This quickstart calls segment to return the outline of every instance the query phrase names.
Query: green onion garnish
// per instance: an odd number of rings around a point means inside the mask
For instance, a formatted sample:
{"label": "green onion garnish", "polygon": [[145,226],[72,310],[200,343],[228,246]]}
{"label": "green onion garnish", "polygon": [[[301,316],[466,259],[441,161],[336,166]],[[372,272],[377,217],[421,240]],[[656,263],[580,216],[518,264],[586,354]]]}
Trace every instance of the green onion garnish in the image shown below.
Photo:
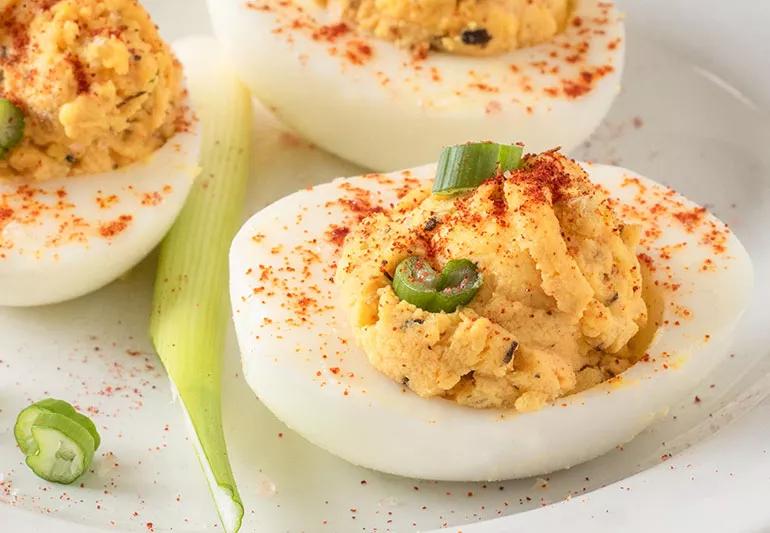
{"label": "green onion garnish", "polygon": [[523,151],[522,147],[517,145],[506,145],[489,142],[481,142],[445,147],[439,158],[433,189],[433,194],[451,195],[474,189],[486,180],[494,176],[498,173],[519,168]]}
{"label": "green onion garnish", "polygon": [[94,453],[100,443],[100,438],[95,426],[89,418],[78,412],[66,401],[51,399],[45,399],[26,408],[19,414],[14,429],[15,438],[21,450],[26,456],[26,462],[36,475],[48,481],[65,484],[71,484],[84,473],[92,462]]}
{"label": "green onion garnish", "polygon": [[243,507],[229,461],[222,424],[221,380],[226,331],[229,323],[227,250],[240,223],[252,151],[252,114],[250,93],[234,75],[218,52],[217,43],[207,39],[191,39],[175,47],[186,68],[193,107],[201,122],[203,134],[200,165],[202,170],[178,219],[161,246],[151,318],[151,338],[181,403],[191,430],[191,437],[205,474],[225,532],[239,531],[243,516]]}
{"label": "green onion garnish", "polygon": [[431,313],[445,312],[450,313],[455,311],[458,307],[468,304],[475,296],[483,283],[483,277],[474,263],[466,259],[448,261],[440,275],[423,259],[412,255],[402,261],[397,267],[394,274],[392,284],[393,290],[399,298]]}
{"label": "green onion garnish", "polygon": [[5,98],[0,98],[0,159],[4,159],[9,151],[17,145],[21,140],[23,136],[25,127],[25,121],[23,113],[21,109]]}

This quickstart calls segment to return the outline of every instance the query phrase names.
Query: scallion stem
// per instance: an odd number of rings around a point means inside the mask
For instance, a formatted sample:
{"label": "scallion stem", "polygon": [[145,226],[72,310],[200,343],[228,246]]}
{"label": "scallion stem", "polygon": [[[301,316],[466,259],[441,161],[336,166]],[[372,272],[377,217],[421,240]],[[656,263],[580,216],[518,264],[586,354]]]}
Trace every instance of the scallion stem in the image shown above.
{"label": "scallion stem", "polygon": [[195,445],[226,533],[239,531],[243,516],[243,507],[229,461],[222,425],[221,379],[225,336],[229,321],[227,262],[229,246],[240,222],[251,155],[251,95],[229,69],[214,39],[195,38],[182,41],[175,48],[185,67],[194,109],[201,122],[203,133],[201,160],[202,171],[178,220],[162,244],[155,287],[151,325],[151,335],[157,351],[179,396],[192,430]]}

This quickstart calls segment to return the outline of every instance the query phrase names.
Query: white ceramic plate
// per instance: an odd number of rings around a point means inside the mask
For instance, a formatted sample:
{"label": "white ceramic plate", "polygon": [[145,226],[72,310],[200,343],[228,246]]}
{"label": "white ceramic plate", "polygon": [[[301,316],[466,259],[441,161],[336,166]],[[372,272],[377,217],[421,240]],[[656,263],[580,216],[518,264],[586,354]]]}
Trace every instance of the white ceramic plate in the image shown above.
{"label": "white ceramic plate", "polygon": [[[770,179],[770,45],[765,37],[770,18],[770,4],[747,0],[727,3],[714,1],[627,0],[629,55],[623,94],[596,135],[575,156],[626,166],[675,187],[694,200],[708,205],[732,226],[752,254],[757,272],[756,298],[736,338],[731,357],[690,398],[630,444],[590,463],[544,478],[492,484],[426,482],[393,477],[354,467],[316,448],[283,426],[258,402],[242,380],[234,341],[227,352],[225,422],[233,464],[247,510],[243,531],[423,531],[444,527],[465,532],[546,531],[567,525],[574,531],[753,531],[770,529],[770,507],[765,503],[770,473],[770,400],[765,399],[770,389],[770,315],[765,304],[770,298],[770,281],[761,273],[770,271]],[[130,531],[220,531],[206,486],[146,331],[154,264],[151,257],[129,275],[94,295],[59,306],[21,310],[0,309],[0,530],[79,532]],[[70,399],[93,416],[105,439],[91,472],[82,479],[83,486],[61,487],[43,483],[28,471],[11,435],[14,417],[25,404],[47,395]],[[258,111],[255,171],[245,215],[298,188],[359,170],[312,148]],[[156,0],[146,2],[169,38],[208,30],[203,0]]]}

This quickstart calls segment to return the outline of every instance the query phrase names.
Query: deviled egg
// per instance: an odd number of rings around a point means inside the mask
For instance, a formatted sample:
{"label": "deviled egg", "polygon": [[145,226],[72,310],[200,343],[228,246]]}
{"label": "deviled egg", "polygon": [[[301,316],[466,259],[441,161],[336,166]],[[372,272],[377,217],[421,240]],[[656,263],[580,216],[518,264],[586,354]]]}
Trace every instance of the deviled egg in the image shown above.
{"label": "deviled egg", "polygon": [[77,297],[109,283],[140,261],[162,238],[181,209],[198,170],[199,131],[188,106],[181,66],[144,9],[136,0],[41,0],[17,1],[4,2],[0,27],[0,246],[0,305],[22,306],[46,304]]}
{"label": "deviled egg", "polygon": [[353,463],[393,474],[440,480],[498,480],[544,474],[594,458],[631,439],[685,396],[723,357],[752,289],[752,264],[745,250],[725,224],[672,190],[623,168],[571,161],[556,151],[520,157],[519,147],[480,143],[446,149],[438,164],[398,172],[346,178],[289,195],[253,216],[242,228],[231,247],[231,299],[246,380],[263,403],[291,428],[317,445]]}
{"label": "deviled egg", "polygon": [[256,96],[289,125],[318,146],[365,167],[383,171],[429,163],[443,146],[475,138],[504,142],[523,140],[534,152],[560,145],[567,151],[582,142],[599,125],[619,90],[624,60],[625,40],[623,19],[612,2],[597,0],[434,0],[417,2],[410,0],[289,0],[273,2],[266,0],[208,0],[216,36],[223,42],[237,70]]}

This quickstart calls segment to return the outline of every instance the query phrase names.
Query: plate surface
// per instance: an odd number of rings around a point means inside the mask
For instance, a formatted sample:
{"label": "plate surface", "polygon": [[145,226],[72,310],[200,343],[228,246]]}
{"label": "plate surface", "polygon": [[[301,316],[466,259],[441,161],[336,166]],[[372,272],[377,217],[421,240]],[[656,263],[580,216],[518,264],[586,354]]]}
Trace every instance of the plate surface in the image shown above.
{"label": "plate surface", "polygon": [[[770,458],[764,445],[770,437],[769,314],[763,303],[770,299],[770,282],[759,273],[770,271],[770,112],[770,70],[765,68],[770,46],[762,37],[763,25],[770,23],[770,5],[759,2],[700,2],[695,12],[690,2],[620,2],[628,14],[629,57],[623,92],[607,120],[575,156],[626,166],[667,184],[709,207],[735,230],[754,258],[757,275],[756,297],[735,340],[731,357],[685,402],[628,445],[590,463],[540,479],[492,484],[427,482],[397,478],[354,467],[310,445],[275,419],[256,399],[242,379],[232,334],[226,362],[225,424],[233,463],[247,510],[243,531],[410,531],[447,527],[475,532],[549,529],[569,521],[575,531],[677,529],[748,531],[770,528],[770,508],[762,501],[770,474]],[[216,517],[201,473],[146,331],[155,258],[151,257],[139,267],[99,293],[59,306],[21,310],[0,309],[0,522],[10,530],[105,531],[217,531]],[[105,440],[81,488],[47,485],[29,473],[11,435],[15,416],[27,403],[48,395],[70,399],[94,418]],[[259,110],[255,113],[256,159],[246,215],[299,188],[360,170],[308,146]],[[156,0],[146,2],[169,39],[208,30],[203,0]]]}

